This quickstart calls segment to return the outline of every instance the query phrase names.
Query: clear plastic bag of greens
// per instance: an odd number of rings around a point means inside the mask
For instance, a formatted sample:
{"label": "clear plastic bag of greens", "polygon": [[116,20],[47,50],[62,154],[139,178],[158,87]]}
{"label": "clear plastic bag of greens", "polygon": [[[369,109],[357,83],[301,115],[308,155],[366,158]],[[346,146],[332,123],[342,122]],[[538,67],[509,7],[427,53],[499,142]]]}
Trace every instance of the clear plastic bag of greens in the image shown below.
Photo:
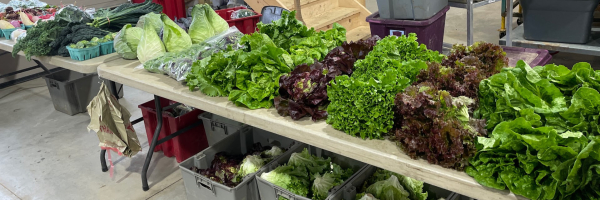
{"label": "clear plastic bag of greens", "polygon": [[175,59],[177,59],[177,54],[168,53],[164,54],[164,55],[154,59],[148,61],[143,64],[144,69],[154,73],[158,73],[167,74],[169,69],[174,63]]}
{"label": "clear plastic bag of greens", "polygon": [[183,81],[186,79],[187,73],[191,71],[191,69],[192,65],[195,60],[196,59],[184,57],[186,58],[179,58],[175,60],[173,65],[169,68],[168,75],[178,81]]}
{"label": "clear plastic bag of greens", "polygon": [[64,20],[68,22],[79,22],[86,23],[90,22],[93,17],[90,14],[71,4],[62,8],[56,12],[55,17],[56,20]]}
{"label": "clear plastic bag of greens", "polygon": [[233,11],[231,14],[231,19],[238,19],[253,16],[257,14],[253,11],[249,9],[241,9],[239,10]]}
{"label": "clear plastic bag of greens", "polygon": [[244,35],[244,34],[239,31],[234,25],[227,30],[223,32],[222,33],[207,39],[205,42],[214,46],[216,46],[222,49],[226,49],[228,45],[232,45],[233,48],[236,49],[240,48],[239,42]]}

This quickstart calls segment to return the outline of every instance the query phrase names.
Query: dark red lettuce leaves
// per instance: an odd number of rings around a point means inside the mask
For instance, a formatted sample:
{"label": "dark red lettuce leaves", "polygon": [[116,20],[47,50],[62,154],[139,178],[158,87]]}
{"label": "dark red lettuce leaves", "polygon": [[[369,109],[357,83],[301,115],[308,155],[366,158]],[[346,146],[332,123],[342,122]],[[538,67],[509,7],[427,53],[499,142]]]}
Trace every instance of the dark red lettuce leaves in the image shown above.
{"label": "dark red lettuce leaves", "polygon": [[296,67],[290,74],[282,75],[279,81],[280,87],[279,92],[280,96],[276,97],[273,101],[278,112],[281,116],[291,116],[292,119],[298,120],[306,116],[311,116],[312,120],[315,121],[327,118],[327,113],[326,109],[329,102],[327,94],[327,87],[330,81],[340,75],[352,75],[354,63],[358,60],[363,59],[369,53],[380,39],[377,35],[367,39],[349,43],[345,42],[340,46],[335,48],[329,52],[322,62],[316,62],[311,65],[304,64]]}
{"label": "dark red lettuce leaves", "polygon": [[423,158],[434,164],[440,165],[447,168],[451,168],[461,170],[468,166],[468,158],[473,156],[476,152],[475,140],[476,136],[485,134],[485,124],[482,120],[470,119],[466,106],[473,103],[472,99],[465,97],[452,97],[449,92],[437,89],[432,82],[425,82],[420,84],[407,87],[405,91],[396,95],[395,104],[395,140],[412,159]]}
{"label": "dark red lettuce leaves", "polygon": [[465,96],[471,98],[476,102],[469,107],[470,112],[474,111],[478,105],[478,92],[480,82],[494,74],[499,73],[501,69],[508,66],[508,58],[502,48],[497,45],[489,43],[480,42],[468,47],[461,45],[454,45],[449,56],[442,60],[442,64],[434,63],[429,63],[428,69],[422,71],[417,77],[417,81],[412,84],[417,85],[424,82],[428,82],[433,84],[436,89],[448,91],[452,97]]}

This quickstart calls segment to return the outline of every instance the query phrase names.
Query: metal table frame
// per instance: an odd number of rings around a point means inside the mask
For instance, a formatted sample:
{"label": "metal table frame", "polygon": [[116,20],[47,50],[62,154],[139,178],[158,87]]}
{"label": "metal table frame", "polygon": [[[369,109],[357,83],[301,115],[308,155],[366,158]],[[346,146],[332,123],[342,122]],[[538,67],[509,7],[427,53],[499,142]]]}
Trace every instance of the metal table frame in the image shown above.
{"label": "metal table frame", "polygon": [[[15,85],[33,80],[53,73],[63,70],[63,68],[57,67],[49,70],[39,61],[35,59],[32,60],[36,63],[36,65],[25,69],[23,69],[9,73],[0,75],[0,79],[15,75],[21,73],[22,73],[39,68],[43,70],[43,72],[40,72],[20,78],[0,83],[0,89],[1,89]],[[0,53],[0,56],[10,53],[8,52],[3,52],[5,53]]]}
{"label": "metal table frame", "polygon": [[[149,187],[147,179],[147,172],[156,146],[168,141],[191,129],[203,124],[201,120],[163,138],[159,140],[157,140],[163,125],[163,119],[162,115],[163,110],[168,110],[180,105],[180,103],[172,104],[162,108],[160,97],[154,94],[155,109],[156,108],[157,123],[152,140],[149,146],[150,147],[143,166],[142,173],[142,189],[145,191],[149,190]],[[101,166],[102,172],[108,171],[108,167],[106,164],[106,150],[101,150],[100,155]],[[113,94],[117,100],[119,99],[118,95],[119,93],[116,88],[116,85],[114,81],[108,81],[110,89]],[[136,124],[143,121],[143,117],[141,117],[131,122],[132,126]]]}
{"label": "metal table frame", "polygon": [[474,19],[473,17],[474,9],[483,6],[500,1],[501,0],[485,0],[480,2],[474,3],[473,0],[467,0],[467,3],[448,2],[448,6],[458,8],[463,8],[467,10],[467,45],[472,45],[474,42],[473,33]]}

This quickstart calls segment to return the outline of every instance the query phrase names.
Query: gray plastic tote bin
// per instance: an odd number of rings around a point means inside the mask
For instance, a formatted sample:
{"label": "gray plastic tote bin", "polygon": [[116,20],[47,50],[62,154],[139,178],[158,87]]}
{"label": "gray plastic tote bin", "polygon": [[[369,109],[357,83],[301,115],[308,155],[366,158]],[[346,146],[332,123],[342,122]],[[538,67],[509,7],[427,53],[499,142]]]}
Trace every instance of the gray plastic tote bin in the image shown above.
{"label": "gray plastic tote bin", "polygon": [[[343,186],[342,192],[342,196],[344,200],[356,200],[356,195],[358,190],[361,190],[365,181],[367,181],[375,172],[378,168],[372,165],[368,165],[362,168],[358,174],[357,174]],[[429,184],[425,183],[424,190],[430,193],[429,194],[427,199],[431,199],[432,193],[436,193],[437,199],[442,198],[449,200],[455,200],[459,195],[450,191],[445,190]]]}
{"label": "gray plastic tote bin", "polygon": [[329,191],[329,195],[325,200],[342,200],[342,193],[341,189],[347,182],[355,177],[366,164],[325,150],[304,144],[303,144],[289,150],[290,154],[286,154],[279,157],[268,165],[256,173],[256,178],[261,200],[277,200],[281,197],[291,200],[310,200],[309,198],[294,194],[291,192],[268,181],[260,177],[264,173],[270,172],[279,166],[288,163],[291,153],[297,152],[298,153],[302,152],[306,148],[308,148],[311,154],[321,157],[329,157],[333,163],[340,165],[343,169],[350,168],[354,169],[354,174],[343,183],[333,188]]}
{"label": "gray plastic tote bin", "polygon": [[401,36],[402,35],[407,35],[410,33],[416,33],[418,38],[417,41],[422,44],[425,44],[429,49],[442,52],[445,23],[446,13],[449,9],[448,5],[434,16],[426,20],[422,21],[406,20],[384,19],[381,18],[379,12],[376,12],[366,18],[366,20],[370,25],[371,35],[377,35],[382,38],[391,35]]}
{"label": "gray plastic tote bin", "polygon": [[523,8],[524,28],[524,33],[523,37],[528,40],[568,43],[587,43],[589,39],[591,30],[591,26],[593,22],[593,15],[594,11],[598,5],[600,0],[520,0]]}
{"label": "gray plastic tote bin", "polygon": [[86,108],[90,101],[98,94],[100,87],[100,81],[97,74],[84,74],[68,70],[62,70],[43,77],[45,80],[53,103],[56,110],[71,115],[86,112]]}
{"label": "gray plastic tote bin", "polygon": [[208,112],[204,112],[198,116],[203,122],[209,146],[211,146],[215,144],[229,135],[234,133],[242,128],[245,124],[236,121],[214,114]]}
{"label": "gray plastic tote bin", "polygon": [[245,126],[240,130],[235,132],[224,139],[182,162],[179,166],[183,179],[188,199],[193,200],[260,200],[254,174],[250,174],[243,178],[242,182],[234,188],[229,187],[216,182],[191,170],[193,166],[203,169],[208,169],[216,154],[220,152],[226,152],[232,155],[242,155],[247,153],[253,148],[253,144],[259,142],[264,146],[278,146],[289,150],[269,163],[264,164],[267,166],[275,160],[285,156],[289,157],[292,152],[291,150],[296,148],[302,144],[291,139],[281,136],[256,128]]}
{"label": "gray plastic tote bin", "polygon": [[448,0],[377,0],[377,3],[380,16],[383,19],[397,19],[420,20],[426,20],[432,17],[438,13],[448,5]]}

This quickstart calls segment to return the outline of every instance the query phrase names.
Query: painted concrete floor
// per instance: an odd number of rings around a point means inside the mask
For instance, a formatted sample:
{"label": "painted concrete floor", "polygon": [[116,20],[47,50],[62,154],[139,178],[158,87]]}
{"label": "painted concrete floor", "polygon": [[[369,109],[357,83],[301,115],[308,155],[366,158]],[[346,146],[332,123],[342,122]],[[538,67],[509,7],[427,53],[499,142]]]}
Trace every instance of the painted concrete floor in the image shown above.
{"label": "painted concrete floor", "polygon": [[[99,162],[98,138],[94,132],[88,132],[86,128],[90,120],[87,113],[69,116],[55,110],[43,78],[0,90],[0,200],[27,199],[59,199],[63,200],[98,199],[164,199],[168,200],[185,199],[185,191],[176,160],[164,156],[160,153],[155,153],[149,171],[150,190],[145,192],[141,189],[141,170],[148,147],[143,122],[134,126],[142,145],[143,151],[131,158],[120,158],[114,154],[115,176],[111,179],[108,173],[102,173]],[[499,42],[497,30],[500,26],[500,2],[475,9],[475,41]],[[448,43],[466,43],[466,10],[453,8],[447,13],[445,36],[444,40]],[[125,87],[125,98],[119,101],[132,113],[132,119],[140,117],[141,113],[137,105],[152,99],[152,95],[129,87]],[[568,65],[579,61],[600,63],[599,57],[581,56],[559,53],[552,62]],[[378,10],[374,0],[367,0],[367,7],[372,10]]]}

